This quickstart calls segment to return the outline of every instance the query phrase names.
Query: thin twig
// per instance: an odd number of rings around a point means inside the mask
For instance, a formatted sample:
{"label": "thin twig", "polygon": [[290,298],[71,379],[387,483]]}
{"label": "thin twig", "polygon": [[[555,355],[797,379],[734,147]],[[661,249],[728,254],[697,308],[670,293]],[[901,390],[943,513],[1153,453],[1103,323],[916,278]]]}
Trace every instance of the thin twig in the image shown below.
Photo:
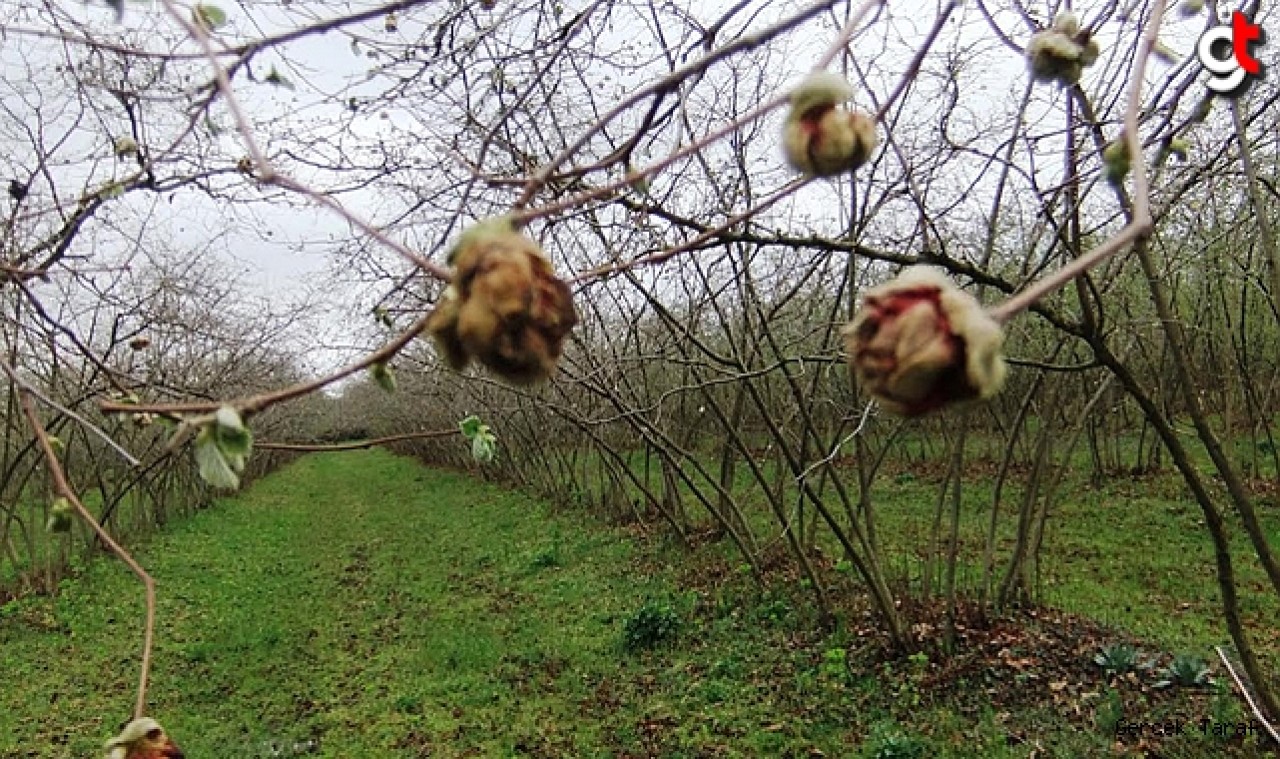
{"label": "thin twig", "polygon": [[1078,276],[1118,254],[1132,243],[1149,235],[1154,226],[1150,210],[1149,182],[1146,171],[1146,165],[1138,132],[1138,116],[1140,109],[1146,68],[1152,50],[1155,45],[1165,9],[1164,0],[1156,0],[1134,59],[1124,123],[1123,138],[1126,142],[1131,161],[1134,186],[1133,213],[1130,223],[1114,237],[1054,272],[1033,283],[1020,293],[988,310],[989,315],[1002,325],[1038,301],[1068,284]]}
{"label": "thin twig", "polygon": [[426,314],[388,344],[339,370],[321,378],[287,387],[283,389],[236,400],[171,404],[125,404],[114,401],[101,401],[98,407],[105,413],[146,412],[160,414],[181,421],[185,415],[211,413],[223,406],[232,406],[245,415],[251,415],[279,403],[288,401],[309,394],[378,363],[388,361],[424,329],[431,314]]}
{"label": "thin twig", "polygon": [[797,483],[803,482],[809,474],[816,468],[834,461],[840,450],[853,439],[862,433],[873,412],[878,406],[874,403],[866,403],[861,418],[856,428],[836,444],[827,456],[815,462],[794,478]]}
{"label": "thin twig", "polygon": [[952,13],[960,4],[959,0],[952,0],[939,15],[925,40],[900,78],[895,88],[881,105],[876,114],[875,118],[876,122],[882,122],[895,102],[906,90],[910,83],[914,81],[919,72],[924,60],[936,42]]}
{"label": "thin twig", "polygon": [[649,97],[674,91],[679,84],[693,75],[703,72],[713,64],[738,53],[752,49],[798,26],[834,6],[838,0],[820,0],[795,15],[755,34],[742,36],[718,50],[673,71],[661,79],[641,88],[596,119],[595,123],[529,179],[521,195],[513,205],[513,211],[520,212],[556,172],[588,144],[591,138],[607,127],[613,120],[638,103]]}
{"label": "thin twig", "polygon": [[873,6],[882,6],[886,0],[866,0],[855,12],[850,15],[840,32],[814,66],[812,70],[817,71],[825,70],[847,46],[861,25],[864,18]]}
{"label": "thin twig", "polygon": [[[782,94],[771,98],[690,144],[652,163],[625,173],[621,178],[550,204],[530,210],[521,210],[529,199],[523,195],[514,206],[510,218],[518,227],[534,219],[550,216],[582,205],[590,201],[609,196],[644,179],[649,178],[682,159],[700,151],[783,106],[789,101],[790,94]],[[837,38],[815,66],[816,71],[825,68],[848,43],[866,15],[874,7],[882,4],[885,0],[866,0],[850,18]],[[558,158],[539,172],[526,186],[525,195],[531,195],[531,190],[543,185],[563,162]],[[602,127],[616,114],[611,112],[596,123],[574,146],[585,145],[585,139]],[[677,80],[676,73],[687,72],[688,66],[666,77],[663,81]],[[763,209],[753,209],[742,215],[743,220]],[[702,68],[708,64],[710,57],[697,62]],[[793,25],[797,20],[804,18],[803,14],[786,22]],[[590,271],[579,278],[593,276]],[[627,103],[637,100],[633,97]]]}
{"label": "thin twig", "polygon": [[640,267],[660,263],[680,254],[688,251],[720,235],[740,223],[753,217],[813,181],[813,177],[803,177],[793,181],[748,209],[730,218],[723,223],[707,230],[678,246],[639,257],[628,262],[607,264],[581,273],[569,281],[574,284],[581,284]]}
{"label": "thin twig", "polygon": [[45,457],[47,465],[56,493],[70,502],[78,514],[93,530],[110,551],[123,561],[144,585],[146,606],[142,657],[137,696],[134,711],[135,719],[144,716],[154,637],[156,610],[155,583],[151,576],[141,567],[128,551],[118,544],[85,507],[72,488],[54,450],[48,433],[37,415],[31,399],[35,395],[23,387],[19,393],[22,410]]}
{"label": "thin twig", "polygon": [[653,163],[626,173],[620,178],[550,204],[532,209],[514,211],[509,218],[519,227],[534,219],[550,216],[581,206],[590,201],[609,196],[626,187],[632,186],[638,181],[652,176],[673,164],[703,149],[786,104],[789,100],[789,95],[777,95],[690,144]]}
{"label": "thin twig", "polygon": [[75,412],[52,400],[31,384],[19,376],[15,369],[4,362],[0,362],[0,368],[16,386],[29,393],[42,403],[51,408],[74,420],[85,428],[92,432],[123,458],[132,466],[137,467],[142,463],[116,442],[104,431]]}
{"label": "thin twig", "polygon": [[226,103],[228,109],[253,162],[256,176],[261,182],[298,193],[331,210],[356,227],[430,275],[444,282],[450,281],[451,277],[449,270],[411,250],[348,209],[341,203],[328,194],[319,192],[277,170],[259,146],[243,108],[234,93],[226,68],[219,62],[217,51],[213,48],[210,36],[205,28],[187,18],[173,0],[162,0],[166,10],[197,42],[213,70],[216,84]]}
{"label": "thin twig", "polygon": [[443,438],[461,434],[456,428],[452,430],[431,431],[401,434],[354,442],[331,444],[317,444],[274,442],[255,442],[254,448],[260,450],[272,450],[306,452],[319,452],[367,449],[375,446],[410,440]]}

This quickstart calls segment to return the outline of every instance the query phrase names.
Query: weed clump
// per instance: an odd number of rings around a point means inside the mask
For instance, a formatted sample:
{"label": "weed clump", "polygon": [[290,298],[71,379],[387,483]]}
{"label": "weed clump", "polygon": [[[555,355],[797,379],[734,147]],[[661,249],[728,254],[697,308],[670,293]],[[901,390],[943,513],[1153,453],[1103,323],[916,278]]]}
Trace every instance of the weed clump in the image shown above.
{"label": "weed clump", "polygon": [[865,759],[923,759],[931,754],[929,747],[923,739],[904,733],[894,725],[882,723],[876,726],[863,746],[859,756]]}
{"label": "weed clump", "polygon": [[1206,661],[1192,654],[1177,654],[1170,665],[1162,671],[1162,678],[1154,687],[1163,688],[1174,686],[1189,688],[1205,687],[1211,682],[1210,669]]}
{"label": "weed clump", "polygon": [[622,645],[624,649],[629,652],[655,648],[659,645],[674,640],[678,635],[681,625],[680,616],[670,604],[651,601],[647,601],[627,619],[624,625]]}
{"label": "weed clump", "polygon": [[1104,673],[1110,677],[1118,676],[1150,667],[1142,659],[1140,652],[1133,645],[1126,643],[1115,643],[1101,650],[1094,658],[1094,663],[1103,669]]}

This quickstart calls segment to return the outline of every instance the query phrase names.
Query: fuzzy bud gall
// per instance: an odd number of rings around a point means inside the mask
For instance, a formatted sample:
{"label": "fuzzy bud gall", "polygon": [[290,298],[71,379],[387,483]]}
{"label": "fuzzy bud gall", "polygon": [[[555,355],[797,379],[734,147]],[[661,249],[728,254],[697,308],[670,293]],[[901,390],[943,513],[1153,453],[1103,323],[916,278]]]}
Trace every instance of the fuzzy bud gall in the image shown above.
{"label": "fuzzy bud gall", "polygon": [[106,743],[106,759],[184,759],[184,755],[156,720],[146,717],[133,720],[125,725],[119,734]]}
{"label": "fuzzy bud gall", "polygon": [[1100,47],[1088,29],[1081,29],[1078,18],[1074,14],[1064,13],[1058,15],[1050,28],[1033,35],[1026,49],[1026,55],[1033,78],[1038,81],[1055,82],[1069,86],[1078,83],[1085,68],[1094,64],[1100,55]]}
{"label": "fuzzy bud gall", "polygon": [[449,258],[454,267],[454,282],[443,295],[429,318],[427,329],[431,332],[445,361],[459,371],[474,358],[507,381],[521,386],[545,380],[554,372],[566,338],[577,320],[568,285],[554,276],[549,260],[534,241],[516,232],[504,218],[481,223],[465,232]]}
{"label": "fuzzy bud gall", "polygon": [[1128,143],[1123,134],[1117,140],[1107,145],[1102,154],[1104,170],[1104,175],[1107,181],[1114,186],[1120,186],[1131,170],[1131,157]]}
{"label": "fuzzy bud gall", "polygon": [[793,168],[812,176],[832,176],[854,170],[869,159],[878,142],[874,121],[868,116],[838,106],[851,98],[853,90],[843,78],[832,72],[815,72],[802,82],[791,95],[791,108],[784,125],[783,141],[786,158]]}
{"label": "fuzzy bud gall", "polygon": [[1001,353],[1004,332],[971,295],[960,290],[940,271],[926,267],[910,267],[895,279],[868,291],[857,314],[843,332],[851,371],[859,386],[895,414],[914,417],[953,403],[992,397],[1003,385],[1007,369]]}

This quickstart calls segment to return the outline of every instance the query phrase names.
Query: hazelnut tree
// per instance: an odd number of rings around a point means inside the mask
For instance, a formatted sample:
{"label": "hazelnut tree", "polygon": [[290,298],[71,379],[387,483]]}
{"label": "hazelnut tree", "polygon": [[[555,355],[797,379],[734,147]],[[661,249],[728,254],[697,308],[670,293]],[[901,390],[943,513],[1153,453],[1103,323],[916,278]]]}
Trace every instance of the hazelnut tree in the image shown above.
{"label": "hazelnut tree", "polygon": [[[368,3],[340,12],[306,0],[256,7],[156,0],[154,15],[113,0],[118,19],[44,0],[23,0],[3,13],[4,63],[32,74],[5,99],[4,136],[12,144],[4,258],[10,446],[40,454],[54,495],[50,524],[62,529],[73,512],[144,581],[147,610],[135,719],[110,748],[169,741],[157,723],[144,721],[155,606],[152,581],[81,500],[57,428],[101,440],[132,465],[137,459],[104,419],[168,425],[150,444],[185,458],[213,488],[235,488],[261,452],[295,448],[264,433],[268,412],[362,377],[390,392],[369,431],[439,455],[456,425],[491,474],[661,522],[685,538],[702,516],[736,545],[753,574],[772,545],[783,541],[826,615],[833,607],[819,546],[832,545],[869,595],[890,644],[905,651],[920,645],[895,591],[876,528],[874,478],[908,423],[929,434],[947,465],[924,567],[924,595],[940,594],[954,635],[963,461],[970,429],[992,432],[1003,444],[977,596],[996,607],[1031,598],[1045,523],[1075,443],[1086,437],[1101,462],[1106,433],[1131,413],[1178,470],[1204,515],[1228,629],[1263,712],[1280,715],[1272,681],[1253,650],[1226,535],[1229,519],[1242,525],[1276,595],[1280,573],[1237,460],[1221,441],[1235,430],[1205,408],[1220,363],[1232,366],[1222,400],[1249,417],[1251,434],[1271,437],[1278,398],[1274,336],[1280,269],[1274,234],[1275,169],[1258,158],[1275,147],[1274,85],[1264,81],[1230,102],[1205,90],[1190,47],[1214,9],[1171,14],[1162,0],[1068,9],[1032,4],[821,0],[803,5],[505,1]],[[150,334],[164,314],[144,308],[106,343],[93,337],[95,315],[112,319],[136,252],[164,246],[155,219],[173,199],[265,244],[281,219],[305,217],[335,230],[318,248],[370,318],[345,366],[315,373],[284,352],[286,324],[306,314],[272,303],[232,321],[252,338],[213,337],[208,368],[245,367],[232,345],[265,359],[250,383],[222,383],[206,372],[172,383],[117,365],[123,344],[167,358]],[[1002,490],[1021,443],[1034,433],[1036,454],[1004,572],[995,565]],[[1176,429],[1185,417],[1209,459],[1200,464]],[[58,298],[91,305],[71,318],[49,315]],[[1193,309],[1197,287],[1222,300],[1211,313]],[[1199,312],[1219,321],[1201,335],[1188,327]],[[354,64],[332,64],[333,48],[349,49]],[[65,366],[79,378],[54,394]],[[854,477],[839,464],[852,445]],[[232,312],[233,294],[210,312]],[[1222,178],[1242,172],[1244,190]],[[1231,249],[1243,233],[1251,253]]]}

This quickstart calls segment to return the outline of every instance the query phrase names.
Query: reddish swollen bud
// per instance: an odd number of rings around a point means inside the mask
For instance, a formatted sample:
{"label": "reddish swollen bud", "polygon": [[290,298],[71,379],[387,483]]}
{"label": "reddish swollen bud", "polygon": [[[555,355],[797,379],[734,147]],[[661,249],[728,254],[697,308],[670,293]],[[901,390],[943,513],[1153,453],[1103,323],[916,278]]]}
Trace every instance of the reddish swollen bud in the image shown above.
{"label": "reddish swollen bud", "polygon": [[863,114],[848,110],[839,105],[852,97],[853,90],[843,78],[833,73],[823,71],[812,74],[792,93],[790,111],[784,124],[783,145],[788,162],[797,170],[812,176],[833,176],[856,169],[869,159],[878,142],[873,119]]}
{"label": "reddish swollen bud", "polygon": [[107,759],[184,759],[184,755],[156,720],[146,717],[133,720],[124,726],[121,733],[106,743]]}
{"label": "reddish swollen bud", "polygon": [[868,291],[857,314],[844,331],[850,369],[860,387],[894,413],[914,417],[953,403],[992,397],[1002,386],[1007,370],[1001,352],[1003,331],[972,296],[960,290],[942,272],[926,267],[910,267],[895,279]]}

